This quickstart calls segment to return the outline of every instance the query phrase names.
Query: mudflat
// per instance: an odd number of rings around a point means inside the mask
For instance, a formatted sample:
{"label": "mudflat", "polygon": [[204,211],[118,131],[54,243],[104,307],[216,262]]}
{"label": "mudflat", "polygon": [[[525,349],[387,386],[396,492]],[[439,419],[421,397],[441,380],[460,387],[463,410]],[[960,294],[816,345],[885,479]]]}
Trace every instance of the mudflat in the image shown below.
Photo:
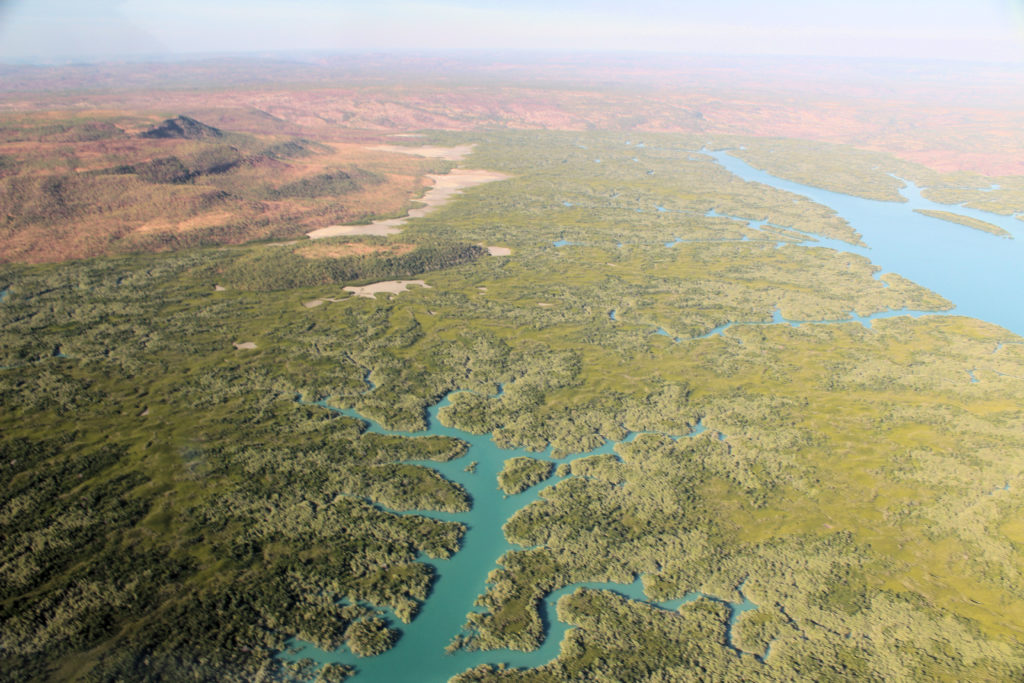
{"label": "mudflat", "polygon": [[416,285],[430,290],[431,287],[422,280],[394,280],[392,281],[384,281],[363,286],[350,286],[344,287],[345,291],[353,292],[354,296],[369,298],[376,298],[376,294],[383,293],[396,295],[401,293],[407,291],[410,285]]}
{"label": "mudflat", "polygon": [[449,174],[429,174],[425,176],[434,184],[420,200],[424,206],[411,209],[406,216],[398,218],[379,220],[366,225],[329,226],[306,233],[311,240],[329,237],[356,235],[370,235],[385,236],[399,233],[401,225],[414,218],[423,217],[438,207],[446,203],[455,195],[465,189],[486,183],[511,178],[506,174],[493,171],[473,169],[453,169]]}

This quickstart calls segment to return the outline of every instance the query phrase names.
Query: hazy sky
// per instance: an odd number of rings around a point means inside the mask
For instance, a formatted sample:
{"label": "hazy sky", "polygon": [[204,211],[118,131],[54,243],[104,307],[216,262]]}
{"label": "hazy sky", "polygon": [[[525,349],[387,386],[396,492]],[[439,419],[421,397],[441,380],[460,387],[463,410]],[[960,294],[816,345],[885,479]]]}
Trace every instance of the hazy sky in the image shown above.
{"label": "hazy sky", "polygon": [[1024,0],[351,0],[0,0],[0,60],[116,57],[161,54],[314,50],[481,49],[499,48],[593,50],[598,49],[664,51],[704,54],[755,54],[913,57],[1024,62]]}

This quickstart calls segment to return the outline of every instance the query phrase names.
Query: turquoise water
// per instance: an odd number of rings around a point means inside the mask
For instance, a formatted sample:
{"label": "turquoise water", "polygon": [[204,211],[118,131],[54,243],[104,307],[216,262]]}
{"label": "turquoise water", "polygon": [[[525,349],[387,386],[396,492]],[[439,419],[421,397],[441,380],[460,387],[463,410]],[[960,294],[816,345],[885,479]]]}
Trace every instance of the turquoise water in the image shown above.
{"label": "turquoise water", "polygon": [[[434,566],[437,576],[430,596],[412,622],[405,626],[393,620],[403,634],[394,649],[373,658],[357,658],[344,647],[335,652],[324,652],[307,643],[292,640],[282,657],[292,660],[307,657],[321,663],[336,662],[358,667],[356,680],[421,683],[441,681],[481,663],[504,663],[519,667],[537,667],[557,657],[563,635],[569,627],[557,619],[553,606],[559,598],[581,587],[612,590],[624,596],[670,610],[704,596],[727,605],[732,613],[727,632],[731,648],[731,627],[740,613],[757,607],[741,593],[741,603],[731,603],[718,597],[692,593],[672,601],[652,603],[645,597],[639,576],[632,584],[589,582],[570,585],[550,594],[542,604],[542,617],[549,630],[541,648],[530,653],[506,650],[445,654],[445,647],[461,632],[467,612],[480,610],[472,604],[486,589],[486,578],[504,552],[519,548],[506,541],[501,525],[517,511],[536,500],[543,489],[564,479],[556,475],[518,495],[504,496],[497,486],[497,476],[505,460],[516,455],[551,460],[551,454],[497,448],[488,435],[475,435],[441,425],[436,415],[448,402],[448,397],[428,411],[428,430],[412,433],[387,430],[351,410],[332,410],[368,423],[368,431],[405,436],[442,435],[460,439],[470,444],[467,454],[451,462],[411,461],[434,470],[464,486],[473,499],[473,509],[465,514],[424,511],[402,511],[395,514],[418,514],[441,520],[458,520],[468,526],[460,551],[448,560],[419,559]],[[572,455],[554,462],[567,462],[591,455],[615,452],[611,441],[592,451]],[[686,437],[698,436],[707,430],[699,422]],[[465,472],[466,462],[477,461],[475,472]],[[631,431],[623,441],[633,441],[639,434]],[[762,657],[768,654],[750,653]]]}
{"label": "turquoise water", "polygon": [[[865,256],[885,271],[897,273],[944,296],[956,306],[956,313],[998,324],[1017,334],[1024,334],[1024,307],[1015,302],[1024,288],[1024,223],[1016,218],[965,207],[939,204],[923,198],[918,187],[908,181],[900,192],[907,202],[882,202],[828,191],[779,178],[754,168],[725,152],[705,152],[728,170],[744,180],[758,182],[801,195],[832,208],[863,236],[866,248],[819,238],[808,246],[824,246]],[[1012,240],[916,213],[914,209],[943,210],[986,221],[1004,229],[1014,236]]]}

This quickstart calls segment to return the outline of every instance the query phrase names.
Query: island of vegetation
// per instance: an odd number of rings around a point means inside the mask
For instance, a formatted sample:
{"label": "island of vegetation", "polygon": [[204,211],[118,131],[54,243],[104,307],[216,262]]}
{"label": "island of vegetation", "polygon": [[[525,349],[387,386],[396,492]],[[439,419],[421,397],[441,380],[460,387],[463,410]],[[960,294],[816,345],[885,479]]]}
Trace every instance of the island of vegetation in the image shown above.
{"label": "island of vegetation", "polygon": [[345,632],[346,643],[353,653],[360,657],[366,657],[380,654],[390,649],[398,637],[398,632],[387,627],[387,622],[383,619],[374,617],[352,623]]}
{"label": "island of vegetation", "polygon": [[1000,227],[982,220],[947,211],[922,209],[915,209],[915,212],[934,218],[961,225],[1002,237],[1013,239],[1012,234]]}

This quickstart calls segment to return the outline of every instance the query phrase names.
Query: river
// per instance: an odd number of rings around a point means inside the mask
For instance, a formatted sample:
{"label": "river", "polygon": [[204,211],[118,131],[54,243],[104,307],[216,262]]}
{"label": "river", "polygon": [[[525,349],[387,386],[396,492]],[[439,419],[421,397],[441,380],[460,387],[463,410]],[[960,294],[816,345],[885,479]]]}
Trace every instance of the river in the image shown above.
{"label": "river", "polygon": [[[936,292],[954,303],[956,313],[998,324],[1019,335],[1024,335],[1024,306],[1012,304],[1024,289],[1024,223],[1018,219],[960,206],[952,207],[925,199],[916,185],[907,182],[901,193],[907,202],[884,202],[837,193],[779,178],[757,169],[724,151],[705,152],[729,171],[745,180],[761,183],[807,197],[833,209],[862,235],[867,248],[858,247],[834,240],[818,241],[824,246],[865,256],[886,272],[894,272]],[[1002,228],[1014,236],[1013,240],[916,213],[914,209],[944,210],[985,221]]]}

